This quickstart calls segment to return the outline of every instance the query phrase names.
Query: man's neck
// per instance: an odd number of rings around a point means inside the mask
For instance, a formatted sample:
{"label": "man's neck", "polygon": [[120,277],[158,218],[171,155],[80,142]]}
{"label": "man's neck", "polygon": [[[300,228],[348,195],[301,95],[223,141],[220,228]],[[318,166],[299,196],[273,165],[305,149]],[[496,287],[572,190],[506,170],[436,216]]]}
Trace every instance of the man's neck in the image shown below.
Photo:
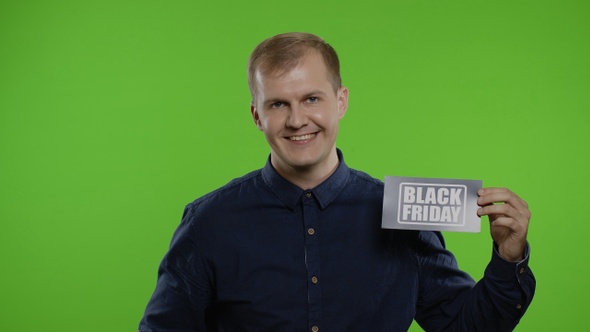
{"label": "man's neck", "polygon": [[276,171],[287,180],[300,188],[305,190],[314,188],[322,183],[332,175],[339,166],[339,159],[336,154],[336,159],[329,164],[320,166],[318,165],[307,167],[296,168],[281,164],[273,160],[271,155],[271,163]]}

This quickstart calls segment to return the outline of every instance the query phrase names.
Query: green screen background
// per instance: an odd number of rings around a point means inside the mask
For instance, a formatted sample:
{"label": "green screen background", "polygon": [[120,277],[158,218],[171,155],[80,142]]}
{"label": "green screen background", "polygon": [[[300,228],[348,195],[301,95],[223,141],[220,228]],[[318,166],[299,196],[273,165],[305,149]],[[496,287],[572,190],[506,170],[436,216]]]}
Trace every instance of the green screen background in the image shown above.
{"label": "green screen background", "polygon": [[[273,1],[107,1],[0,1],[0,283],[0,331],[134,331],[154,287],[158,265],[179,222],[185,204],[243,174],[263,166],[269,151],[262,134],[255,128],[249,114],[249,94],[246,82],[246,60],[254,45],[269,36],[286,31],[308,31],[321,35],[335,47],[341,57],[343,81],[350,89],[350,107],[341,124],[339,143],[349,165],[382,179],[388,175],[482,179],[485,186],[507,186],[529,201],[533,216],[528,237],[532,246],[531,266],[539,283],[535,299],[516,331],[578,331],[586,327],[590,273],[586,255],[589,176],[590,6],[587,1],[301,1],[284,3]],[[448,246],[457,256],[461,267],[479,279],[490,257],[491,244],[485,219],[482,234],[445,234]]]}

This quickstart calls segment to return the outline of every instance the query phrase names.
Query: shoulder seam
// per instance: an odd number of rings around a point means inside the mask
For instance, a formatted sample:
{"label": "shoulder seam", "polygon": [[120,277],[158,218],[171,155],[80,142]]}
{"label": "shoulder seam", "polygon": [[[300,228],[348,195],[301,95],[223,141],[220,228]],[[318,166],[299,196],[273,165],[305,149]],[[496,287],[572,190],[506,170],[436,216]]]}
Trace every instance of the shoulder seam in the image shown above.
{"label": "shoulder seam", "polygon": [[261,172],[260,169],[251,172],[241,177],[233,179],[226,184],[198,198],[188,204],[188,206],[194,207],[212,198],[218,194],[231,189],[242,184],[243,183],[251,180],[257,176],[259,176]]}
{"label": "shoulder seam", "polygon": [[382,184],[382,181],[376,179],[365,173],[354,169],[349,169],[351,170],[351,174],[362,180],[375,184],[380,185]]}

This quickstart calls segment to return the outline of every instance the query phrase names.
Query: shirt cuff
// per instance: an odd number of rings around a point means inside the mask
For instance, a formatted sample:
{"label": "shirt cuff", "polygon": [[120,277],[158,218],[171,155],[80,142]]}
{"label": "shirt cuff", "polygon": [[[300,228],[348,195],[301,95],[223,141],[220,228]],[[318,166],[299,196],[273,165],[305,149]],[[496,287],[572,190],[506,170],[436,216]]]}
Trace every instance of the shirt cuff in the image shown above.
{"label": "shirt cuff", "polygon": [[515,276],[520,283],[521,277],[525,274],[528,269],[528,265],[530,256],[530,247],[527,241],[523,255],[524,258],[520,261],[516,262],[512,262],[508,261],[501,257],[498,251],[497,245],[494,242],[492,254],[492,258],[490,263],[486,269],[486,273],[495,277],[501,280],[511,280]]}

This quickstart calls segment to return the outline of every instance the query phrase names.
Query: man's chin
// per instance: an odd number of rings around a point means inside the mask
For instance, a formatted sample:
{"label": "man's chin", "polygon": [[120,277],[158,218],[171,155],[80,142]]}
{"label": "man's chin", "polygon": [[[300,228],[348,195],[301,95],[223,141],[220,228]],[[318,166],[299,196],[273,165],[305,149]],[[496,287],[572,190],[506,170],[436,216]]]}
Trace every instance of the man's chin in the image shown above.
{"label": "man's chin", "polygon": [[287,162],[289,166],[289,167],[295,170],[300,171],[309,171],[315,168],[318,162],[310,158],[306,159],[303,159],[299,158],[301,159],[289,160]]}
{"label": "man's chin", "polygon": [[317,164],[317,158],[313,158],[310,156],[290,156],[287,158],[276,158],[272,159],[274,167],[284,168],[299,172],[306,172],[311,170],[315,168]]}

